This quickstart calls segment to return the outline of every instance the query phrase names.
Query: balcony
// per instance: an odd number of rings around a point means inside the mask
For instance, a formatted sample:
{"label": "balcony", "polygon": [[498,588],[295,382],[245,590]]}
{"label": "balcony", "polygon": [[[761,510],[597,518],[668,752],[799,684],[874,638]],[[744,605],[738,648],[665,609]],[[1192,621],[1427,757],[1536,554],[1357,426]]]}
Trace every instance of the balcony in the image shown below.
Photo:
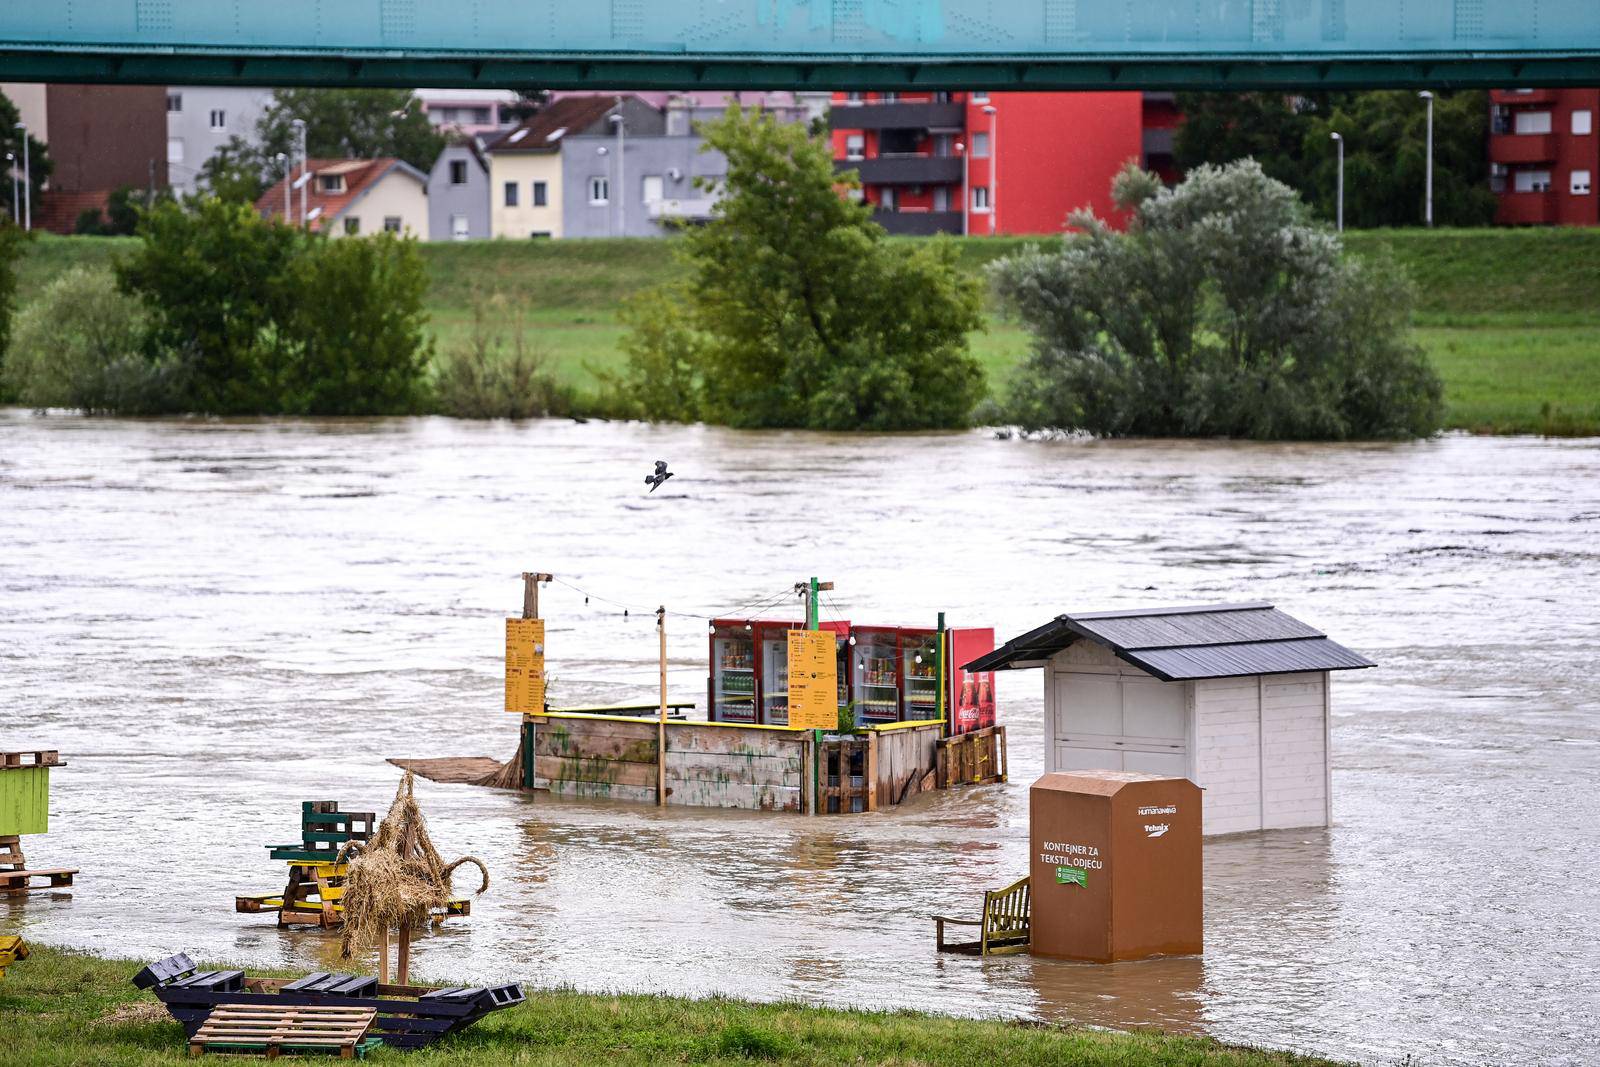
{"label": "balcony", "polygon": [[650,200],[645,202],[646,216],[654,221],[673,219],[696,221],[705,221],[712,217],[717,198],[710,197]]}
{"label": "balcony", "polygon": [[958,211],[875,211],[872,219],[892,235],[917,236],[929,236],[941,233],[958,234],[962,233],[962,214]]}
{"label": "balcony", "polygon": [[863,185],[932,185],[958,183],[961,179],[962,163],[960,157],[949,156],[907,155],[882,156],[857,160],[835,160],[836,171],[857,170]]}
{"label": "balcony", "polygon": [[1172,156],[1174,148],[1174,128],[1145,128],[1142,133],[1142,143],[1143,155],[1147,160],[1153,156]]}
{"label": "balcony", "polygon": [[1557,148],[1555,134],[1527,134],[1497,133],[1490,136],[1488,156],[1490,163],[1517,164],[1555,161]]}
{"label": "balcony", "polygon": [[1533,225],[1553,223],[1556,219],[1556,202],[1554,193],[1550,191],[1533,192],[1510,192],[1500,194],[1494,222],[1499,225]]}
{"label": "balcony", "polygon": [[1539,88],[1526,90],[1498,89],[1490,91],[1490,102],[1495,105],[1512,106],[1547,105],[1555,103],[1557,98],[1557,91],[1549,88]]}
{"label": "balcony", "polygon": [[856,130],[914,129],[923,130],[958,130],[964,127],[964,105],[959,103],[896,102],[853,105],[834,104],[829,113],[830,128]]}

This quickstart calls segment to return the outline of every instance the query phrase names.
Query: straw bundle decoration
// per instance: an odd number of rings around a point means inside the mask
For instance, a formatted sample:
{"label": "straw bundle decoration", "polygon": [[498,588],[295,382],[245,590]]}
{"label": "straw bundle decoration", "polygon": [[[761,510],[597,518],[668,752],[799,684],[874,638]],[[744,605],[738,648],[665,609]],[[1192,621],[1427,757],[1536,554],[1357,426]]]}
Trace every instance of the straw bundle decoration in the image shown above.
{"label": "straw bundle decoration", "polygon": [[445,865],[432,843],[422,814],[413,794],[413,773],[406,771],[392,803],[371,840],[365,843],[349,842],[341,852],[339,861],[348,863],[343,902],[344,916],[341,955],[347,958],[360,949],[379,943],[385,932],[397,926],[422,926],[434,911],[444,907],[450,896],[452,875],[458,867],[468,864],[478,867],[481,877],[480,894],[489,887],[489,875],[481,860],[468,856]]}

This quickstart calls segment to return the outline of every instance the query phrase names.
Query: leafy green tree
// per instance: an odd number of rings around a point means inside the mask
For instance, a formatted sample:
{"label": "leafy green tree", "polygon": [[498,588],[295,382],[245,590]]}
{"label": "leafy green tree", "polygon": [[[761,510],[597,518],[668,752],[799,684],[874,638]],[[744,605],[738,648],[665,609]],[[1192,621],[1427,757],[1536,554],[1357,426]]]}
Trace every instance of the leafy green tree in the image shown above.
{"label": "leafy green tree", "polygon": [[137,251],[116,261],[115,269],[121,289],[142,299],[150,316],[151,357],[174,353],[193,362],[193,373],[188,409],[218,414],[273,413],[279,411],[290,354],[288,339],[278,327],[288,316],[292,297],[293,263],[307,237],[298,229],[264,221],[248,206],[202,197],[185,209],[171,203],[160,204],[143,217]]}
{"label": "leafy green tree", "polygon": [[984,389],[983,371],[967,350],[967,334],[980,325],[980,286],[957,271],[953,243],[891,244],[870,217],[870,207],[840,194],[856,184],[854,175],[835,175],[830,148],[799,126],[735,107],[703,129],[707,149],[723,152],[729,165],[715,219],[681,237],[682,280],[642,298],[630,311],[629,372],[621,390],[646,417],[698,417],[738,426],[881,430],[964,426]]}
{"label": "leafy green tree", "polygon": [[423,306],[427,288],[427,274],[414,240],[385,233],[368,239],[312,239],[295,261],[289,283],[291,297],[281,329],[295,348],[280,407],[289,413],[316,415],[363,415],[409,413],[418,409],[423,398],[425,373],[433,350]]}
{"label": "leafy green tree", "polygon": [[216,150],[201,167],[197,183],[207,195],[229,202],[253,204],[268,187],[268,182],[280,179],[285,168],[274,159],[267,159],[253,143],[235,135]]}
{"label": "leafy green tree", "polygon": [[[1345,222],[1352,227],[1421,225],[1424,217],[1426,134],[1426,106],[1409,90],[1290,95],[1274,93],[1184,93],[1177,98],[1185,117],[1175,137],[1174,160],[1184,169],[1248,158],[1256,160],[1267,175],[1296,189],[1322,219],[1335,218],[1337,150],[1329,134],[1342,133],[1346,151]],[[1487,94],[1477,91],[1437,92],[1435,102],[1435,221],[1442,226],[1485,226],[1492,221],[1496,199],[1488,188],[1485,146],[1488,116]]]}
{"label": "leafy green tree", "polygon": [[410,90],[290,88],[276,90],[272,103],[258,121],[256,151],[266,173],[279,152],[293,157],[295,150],[293,120],[305,121],[307,152],[311,158],[400,158],[427,173],[446,144],[446,137],[432,126]]}
{"label": "leafy green tree", "polygon": [[[4,93],[0,91],[0,163],[6,163],[5,156],[9,153],[13,158],[6,169],[0,172],[0,206],[6,219],[12,219],[14,211],[12,184],[12,169],[19,178],[19,192],[24,160],[23,131],[16,128],[21,116],[16,106]],[[34,137],[31,131],[27,135],[27,159],[32,195],[32,204],[37,212],[43,186],[53,169],[47,145]]]}
{"label": "leafy green tree", "polygon": [[1304,205],[1289,187],[1266,176],[1258,163],[1246,160],[1220,168],[1202,164],[1178,187],[1152,192],[1155,184],[1130,165],[1112,186],[1119,207],[1132,212],[1126,233],[1116,233],[1086,212],[1070,220],[1081,232],[1068,235],[1055,253],[1032,248],[990,268],[998,293],[1034,335],[1034,350],[1013,379],[1013,415],[1028,429],[1054,428],[1108,435],[1229,436],[1263,439],[1338,439],[1425,436],[1438,430],[1443,395],[1439,379],[1409,336],[1410,285],[1392,265],[1344,257],[1338,236],[1310,222]]}
{"label": "leafy green tree", "polygon": [[[0,371],[3,372],[8,355],[17,286],[17,266],[28,241],[28,234],[20,228],[12,224],[8,218],[0,218]],[[4,383],[4,375],[0,372],[0,401],[6,398],[8,391]]]}
{"label": "leafy green tree", "polygon": [[[150,199],[148,191],[131,186],[123,186],[111,192],[105,211],[95,208],[85,209],[76,220],[74,232],[81,235],[114,236],[131,236],[136,232],[141,213],[148,207],[146,202]],[[158,193],[158,198],[171,198]]]}

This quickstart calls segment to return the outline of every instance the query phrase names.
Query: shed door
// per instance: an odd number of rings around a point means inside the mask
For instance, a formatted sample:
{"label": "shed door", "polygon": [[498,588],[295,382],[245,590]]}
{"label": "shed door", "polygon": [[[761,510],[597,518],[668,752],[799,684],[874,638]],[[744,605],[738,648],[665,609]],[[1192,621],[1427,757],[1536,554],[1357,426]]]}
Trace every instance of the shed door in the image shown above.
{"label": "shed door", "polygon": [[1188,736],[1186,683],[1112,675],[1061,672],[1055,675],[1054,710],[1054,770],[1109,769],[1181,776],[1188,775]]}

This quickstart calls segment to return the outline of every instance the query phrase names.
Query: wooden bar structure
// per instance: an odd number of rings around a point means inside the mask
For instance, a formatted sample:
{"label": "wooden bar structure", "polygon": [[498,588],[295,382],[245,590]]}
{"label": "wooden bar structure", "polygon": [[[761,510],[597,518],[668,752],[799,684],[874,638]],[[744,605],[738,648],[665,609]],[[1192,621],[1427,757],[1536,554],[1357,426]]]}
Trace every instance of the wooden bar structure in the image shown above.
{"label": "wooden bar structure", "polygon": [[48,807],[50,772],[52,768],[65,766],[57,750],[0,751],[0,897],[22,897],[33,891],[70,888],[77,868],[29,868],[21,842],[23,835],[42,835],[48,831]]}
{"label": "wooden bar structure", "polygon": [[[666,736],[665,801],[672,805],[804,813],[870,811],[898,804],[933,785],[936,748],[943,725],[934,721],[898,723],[842,738],[792,728],[680,721],[652,718],[553,713],[524,716],[522,749],[531,763],[523,783],[557,796],[611,799],[653,804],[657,799],[659,734]],[[839,773],[825,774],[822,761],[832,758],[836,769],[841,751],[851,767],[841,783],[826,784]]]}

